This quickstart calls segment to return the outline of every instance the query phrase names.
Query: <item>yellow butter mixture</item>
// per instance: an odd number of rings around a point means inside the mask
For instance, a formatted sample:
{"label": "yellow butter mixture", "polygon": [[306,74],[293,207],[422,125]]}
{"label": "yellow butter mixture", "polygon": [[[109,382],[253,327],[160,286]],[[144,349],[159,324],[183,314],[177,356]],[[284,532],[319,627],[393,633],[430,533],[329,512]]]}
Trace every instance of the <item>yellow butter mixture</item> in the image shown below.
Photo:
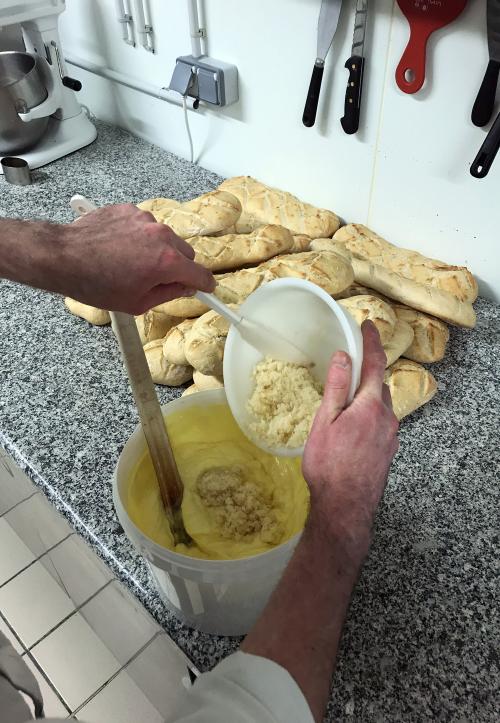
{"label": "yellow butter mixture", "polygon": [[306,483],[302,476],[299,459],[273,457],[254,446],[242,433],[226,404],[206,406],[193,406],[168,416],[166,420],[168,432],[184,487],[182,510],[185,527],[195,543],[191,546],[181,545],[174,546],[172,536],[162,505],[149,453],[145,450],[134,470],[129,484],[127,509],[132,520],[142,532],[159,544],[182,554],[209,559],[237,559],[265,552],[286,541],[303,529],[309,507],[309,495]]}

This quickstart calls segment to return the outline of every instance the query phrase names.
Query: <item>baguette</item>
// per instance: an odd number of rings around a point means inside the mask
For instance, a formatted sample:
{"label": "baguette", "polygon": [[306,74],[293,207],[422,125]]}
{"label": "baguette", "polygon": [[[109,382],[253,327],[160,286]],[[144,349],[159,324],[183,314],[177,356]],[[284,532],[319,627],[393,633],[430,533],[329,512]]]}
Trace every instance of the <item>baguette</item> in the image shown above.
{"label": "baguette", "polygon": [[225,343],[229,328],[229,322],[211,309],[196,320],[186,337],[185,350],[186,359],[192,367],[205,375],[222,377],[223,371],[223,360]]}
{"label": "baguette", "polygon": [[91,324],[99,326],[109,324],[111,320],[108,311],[99,309],[75,300],[67,296],[64,300],[65,305],[71,313],[78,317],[82,318]]}
{"label": "baguette", "polygon": [[215,376],[202,374],[202,373],[195,369],[193,373],[193,381],[199,391],[209,390],[223,388],[224,385],[222,377]]}
{"label": "baguette", "polygon": [[141,315],[135,317],[136,323],[141,341],[143,345],[151,341],[158,339],[163,338],[168,331],[175,325],[180,323],[181,320],[176,317],[166,315],[152,309]]}
{"label": "baguette", "polygon": [[449,293],[440,289],[424,285],[403,277],[380,266],[373,264],[366,260],[355,257],[348,251],[345,245],[334,243],[337,251],[351,261],[356,281],[361,284],[374,289],[390,299],[441,319],[450,323],[469,328],[474,328],[476,321],[476,316],[471,303],[459,301],[456,297]]}
{"label": "baguette", "polygon": [[390,340],[385,344],[383,346],[387,361],[386,366],[390,366],[392,364],[403,355],[406,355],[406,352],[412,343],[414,336],[414,330],[410,324],[397,319],[393,334]]}
{"label": "baguette", "polygon": [[183,366],[189,365],[185,355],[185,349],[186,335],[192,327],[194,323],[194,319],[187,319],[169,330],[163,339],[163,355],[168,363]]}
{"label": "baguette", "polygon": [[365,320],[370,319],[375,325],[379,332],[381,343],[384,345],[390,341],[394,333],[397,319],[394,311],[390,305],[374,296],[370,295],[359,295],[347,299],[343,299],[338,302],[341,306],[349,312],[360,326]]}
{"label": "baguette", "polygon": [[268,270],[275,278],[290,277],[304,279],[316,284],[330,294],[338,293],[351,284],[354,279],[354,274],[349,260],[334,252],[322,252],[308,251],[303,253],[289,254],[277,257],[261,264],[258,268]]}
{"label": "baguette", "polygon": [[[263,284],[280,277],[290,277],[303,278],[320,286],[330,294],[337,293],[352,283],[354,274],[349,260],[331,252],[311,252],[282,255],[263,263],[256,267],[216,276],[217,285],[214,294],[226,304],[240,304],[255,290]],[[164,313],[182,317],[196,317],[206,312],[208,307],[195,298],[190,297],[172,300],[154,308]]]}
{"label": "baguette", "polygon": [[398,419],[403,418],[430,400],[435,394],[437,390],[436,380],[430,372],[422,366],[412,361],[405,359],[399,359],[385,371],[384,380],[390,390],[394,412]]}
{"label": "baguette", "polygon": [[189,366],[181,366],[168,363],[163,354],[163,340],[159,339],[147,343],[144,347],[144,351],[148,365],[153,381],[158,384],[173,386],[179,386],[189,381],[192,377],[193,369]]}
{"label": "baguette", "polygon": [[242,213],[236,223],[236,228],[239,233],[248,233],[265,224],[279,224],[289,229],[294,234],[304,234],[311,237],[330,236],[339,228],[339,219],[333,212],[323,209],[319,209],[307,203],[301,201],[291,194],[268,186],[248,176],[239,176],[224,181],[219,188],[236,196],[242,204]]}
{"label": "baguette", "polygon": [[144,201],[138,204],[139,208],[153,214],[158,222],[168,225],[176,234],[184,239],[199,235],[208,235],[219,232],[233,225],[239,217],[241,212],[241,204],[235,196],[225,191],[217,190],[205,194],[190,201],[180,204],[174,201],[160,198]]}
{"label": "baguette", "polygon": [[256,264],[271,258],[276,255],[291,251],[294,244],[294,238],[288,229],[275,225],[266,225],[248,234],[229,234],[216,237],[204,236],[197,236],[186,239],[196,252],[195,261],[213,271],[225,271],[233,269],[249,264]]}
{"label": "baguette", "polygon": [[414,339],[410,346],[405,350],[404,355],[407,358],[417,362],[428,363],[440,361],[444,357],[447,343],[449,339],[449,331],[447,326],[442,322],[436,319],[402,305],[394,304],[393,308],[398,319],[407,323],[413,328],[414,334]]}
{"label": "baguette", "polygon": [[335,241],[345,244],[350,253],[357,257],[362,258],[376,265],[381,266],[403,277],[424,285],[439,289],[455,296],[458,300],[471,303],[477,298],[478,288],[475,278],[467,268],[449,265],[441,261],[427,257],[417,252],[398,247],[390,243],[363,225],[357,224],[350,224],[343,227],[336,232],[334,237]]}

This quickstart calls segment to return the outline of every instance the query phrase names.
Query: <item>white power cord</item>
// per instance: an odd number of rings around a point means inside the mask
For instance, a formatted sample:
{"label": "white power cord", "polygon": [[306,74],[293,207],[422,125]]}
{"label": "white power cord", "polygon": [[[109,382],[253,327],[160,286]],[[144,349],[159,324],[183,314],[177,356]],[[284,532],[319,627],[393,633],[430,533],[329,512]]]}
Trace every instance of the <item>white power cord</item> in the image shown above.
{"label": "white power cord", "polygon": [[189,123],[187,108],[186,96],[184,94],[182,97],[182,102],[184,114],[184,118],[185,126],[188,138],[190,150],[190,162],[194,164],[194,151],[192,138]]}

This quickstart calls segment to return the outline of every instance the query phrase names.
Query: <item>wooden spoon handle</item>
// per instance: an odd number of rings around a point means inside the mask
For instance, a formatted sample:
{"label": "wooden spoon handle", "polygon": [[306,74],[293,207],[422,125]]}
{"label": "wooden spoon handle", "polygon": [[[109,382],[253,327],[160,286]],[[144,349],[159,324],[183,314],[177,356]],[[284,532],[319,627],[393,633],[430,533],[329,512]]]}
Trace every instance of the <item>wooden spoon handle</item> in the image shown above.
{"label": "wooden spoon handle", "polygon": [[133,316],[120,312],[110,312],[112,326],[119,343],[142,426],[158,481],[163,502],[167,511],[179,508],[182,500],[183,488],[168,436],[163,417],[135,321]]}

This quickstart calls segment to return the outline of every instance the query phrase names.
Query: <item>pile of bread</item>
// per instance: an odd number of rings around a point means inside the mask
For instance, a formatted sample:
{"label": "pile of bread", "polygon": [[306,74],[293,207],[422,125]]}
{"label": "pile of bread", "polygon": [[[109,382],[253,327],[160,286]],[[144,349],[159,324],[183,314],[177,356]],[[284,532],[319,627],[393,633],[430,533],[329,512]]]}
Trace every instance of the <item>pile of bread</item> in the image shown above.
{"label": "pile of bread", "polygon": [[[218,189],[186,203],[159,198],[142,202],[139,207],[151,212],[159,222],[167,224],[194,247],[197,261],[213,271],[217,281],[215,293],[224,302],[237,307],[258,287],[280,277],[297,277],[316,283],[348,310],[360,324],[370,318],[378,328],[387,358],[386,382],[391,390],[395,412],[400,419],[431,399],[438,389],[434,376],[421,364],[436,362],[444,357],[449,336],[447,323],[472,328],[476,322],[472,303],[477,297],[477,283],[467,268],[453,266],[392,245],[364,226],[352,224],[340,227],[339,218],[331,211],[316,208],[285,192],[271,188],[249,177],[236,177],[223,182]],[[194,380],[184,394],[223,386],[223,359],[228,323],[196,298],[180,298],[160,305],[135,318],[152,375],[155,383],[178,386]],[[65,299],[69,310],[95,324],[104,324],[110,321],[108,312]]]}

